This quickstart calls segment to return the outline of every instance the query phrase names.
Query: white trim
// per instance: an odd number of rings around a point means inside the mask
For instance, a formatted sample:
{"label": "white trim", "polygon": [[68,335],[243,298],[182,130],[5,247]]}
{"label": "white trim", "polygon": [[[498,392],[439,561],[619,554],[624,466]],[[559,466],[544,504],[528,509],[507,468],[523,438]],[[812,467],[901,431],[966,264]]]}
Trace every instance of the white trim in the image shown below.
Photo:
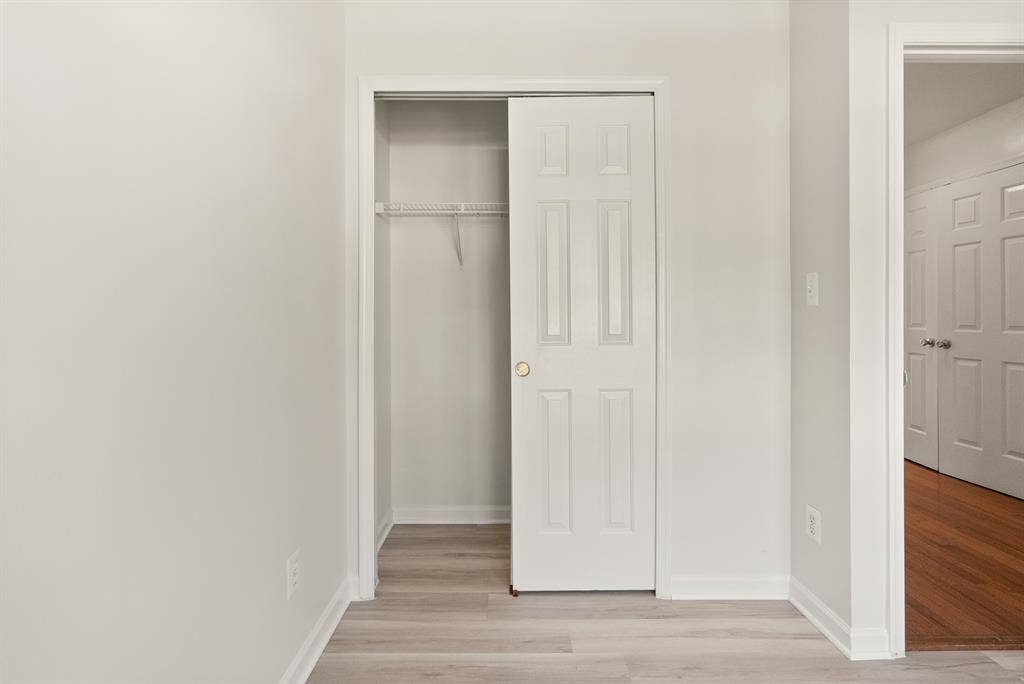
{"label": "white trim", "polygon": [[394,525],[394,510],[388,510],[386,516],[382,519],[377,527],[376,534],[376,542],[375,547],[377,552],[379,552],[382,545],[384,544]]}
{"label": "white trim", "polygon": [[850,651],[849,658],[854,661],[867,660],[882,660],[903,657],[904,654],[895,654],[889,650],[890,638],[887,630],[883,628],[865,628],[863,629],[852,629],[850,633]]}
{"label": "white trim", "polygon": [[358,276],[357,419],[357,503],[358,509],[356,558],[358,571],[358,588],[360,599],[374,598],[377,576],[374,520],[375,500],[375,409],[374,386],[375,382],[374,303],[374,249],[373,228],[375,224],[373,187],[375,131],[373,88],[371,81],[360,78],[358,86],[358,142],[357,149],[359,174],[357,180],[359,229],[358,240]]}
{"label": "white trim", "polygon": [[[887,448],[887,545],[887,622],[893,639],[890,650],[901,655],[905,652],[904,515],[904,490],[902,457],[904,449],[903,411],[904,403],[903,374],[904,342],[903,321],[903,229],[904,127],[903,99],[904,53],[905,42],[901,27],[891,24],[889,32],[889,100],[888,219],[887,286],[886,371]],[[851,605],[857,597],[851,596]]]}
{"label": "white trim", "polygon": [[851,659],[850,636],[850,627],[845,621],[804,585],[795,578],[791,577],[789,581],[789,601],[796,608],[847,657]]}
{"label": "white trim", "polygon": [[664,599],[671,597],[671,562],[672,542],[670,525],[672,518],[672,481],[674,470],[670,457],[671,452],[668,413],[670,402],[668,384],[670,359],[669,355],[668,258],[671,191],[670,152],[670,98],[669,80],[665,78],[658,81],[654,88],[655,110],[655,178],[656,246],[656,404],[655,488],[656,506],[655,516],[656,538],[655,595]]}
{"label": "white trim", "polygon": [[[887,628],[854,629],[853,658],[874,656],[880,658],[901,657],[905,652],[905,581],[903,448],[904,432],[904,399],[902,379],[904,347],[903,313],[904,259],[903,209],[904,203],[904,138],[903,79],[905,58],[953,61],[967,61],[990,58],[993,62],[1007,54],[1021,52],[1024,24],[916,24],[890,23],[889,28],[888,55],[888,78],[887,259],[886,330],[887,492]],[[887,648],[878,647],[883,639]],[[854,603],[862,597],[851,596]]]}
{"label": "white trim", "polygon": [[485,524],[506,523],[510,522],[510,506],[467,505],[465,506],[430,506],[398,508],[393,510],[394,524]]}
{"label": "white trim", "polygon": [[978,177],[1006,169],[1024,163],[1024,154],[988,164],[949,176],[936,179],[904,191],[904,198],[908,198],[917,194],[936,188],[972,178]]}
{"label": "white trim", "polygon": [[655,579],[656,595],[661,598],[671,597],[671,479],[673,471],[670,456],[667,408],[673,402],[668,387],[669,348],[668,343],[669,316],[667,271],[670,181],[669,79],[665,78],[510,78],[486,76],[359,76],[356,107],[358,112],[357,133],[358,269],[357,449],[349,458],[355,461],[357,475],[357,532],[349,550],[357,560],[359,597],[366,600],[374,597],[376,569],[374,510],[374,292],[374,201],[372,180],[374,176],[374,94],[437,94],[467,96],[579,94],[653,94],[655,106],[656,260],[657,319],[656,348],[656,566]]}
{"label": "white trim", "polygon": [[356,577],[346,577],[342,582],[302,644],[286,670],[279,680],[280,684],[304,684],[308,679],[345,612],[354,598],[356,583]]}
{"label": "white trim", "polygon": [[907,62],[916,63],[1019,63],[1024,62],[1024,53],[1019,49],[1008,48],[988,50],[969,46],[961,48],[956,47],[920,48],[909,50],[905,54]]}
{"label": "white trim", "polygon": [[894,23],[889,25],[900,33],[900,60],[901,68],[904,61],[957,63],[968,62],[1018,62],[1024,59],[1024,46],[1021,39],[1022,24],[978,23]]}
{"label": "white trim", "polygon": [[789,598],[788,576],[776,574],[722,574],[712,575],[690,574],[676,574],[671,577],[672,600],[785,600]]}

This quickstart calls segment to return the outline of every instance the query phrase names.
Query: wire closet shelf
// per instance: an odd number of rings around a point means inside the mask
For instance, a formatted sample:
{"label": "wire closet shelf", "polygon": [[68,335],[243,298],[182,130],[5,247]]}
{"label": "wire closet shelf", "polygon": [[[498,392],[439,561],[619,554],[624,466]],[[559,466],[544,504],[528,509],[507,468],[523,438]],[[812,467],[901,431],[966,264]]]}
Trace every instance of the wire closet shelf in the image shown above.
{"label": "wire closet shelf", "polygon": [[376,214],[382,216],[437,217],[507,217],[509,213],[508,203],[494,202],[377,202],[375,206]]}

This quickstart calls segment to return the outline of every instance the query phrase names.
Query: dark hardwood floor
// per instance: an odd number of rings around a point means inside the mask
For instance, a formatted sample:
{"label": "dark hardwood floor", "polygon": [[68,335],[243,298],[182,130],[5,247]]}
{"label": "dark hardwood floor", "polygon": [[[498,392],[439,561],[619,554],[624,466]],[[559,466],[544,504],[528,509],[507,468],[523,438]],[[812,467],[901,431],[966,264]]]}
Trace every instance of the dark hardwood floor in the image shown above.
{"label": "dark hardwood floor", "polygon": [[938,473],[906,460],[905,466],[906,546],[906,632],[907,650],[973,650],[1024,649],[1024,501]]}

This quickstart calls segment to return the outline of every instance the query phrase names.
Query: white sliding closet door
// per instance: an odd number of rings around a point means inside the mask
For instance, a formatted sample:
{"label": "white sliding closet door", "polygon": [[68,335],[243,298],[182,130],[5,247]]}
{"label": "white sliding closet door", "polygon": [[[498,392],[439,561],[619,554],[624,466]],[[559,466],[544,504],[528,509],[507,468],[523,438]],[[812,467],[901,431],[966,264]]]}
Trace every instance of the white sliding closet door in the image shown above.
{"label": "white sliding closet door", "polygon": [[1001,170],[948,185],[937,190],[940,210],[938,254],[939,292],[938,321],[941,338],[937,344],[939,384],[939,471],[1002,492],[1024,499],[1024,163]]}
{"label": "white sliding closet door", "polygon": [[509,99],[509,143],[512,400],[512,583],[517,590],[584,590],[653,589],[655,580],[655,241],[653,96],[617,97],[538,97]]}

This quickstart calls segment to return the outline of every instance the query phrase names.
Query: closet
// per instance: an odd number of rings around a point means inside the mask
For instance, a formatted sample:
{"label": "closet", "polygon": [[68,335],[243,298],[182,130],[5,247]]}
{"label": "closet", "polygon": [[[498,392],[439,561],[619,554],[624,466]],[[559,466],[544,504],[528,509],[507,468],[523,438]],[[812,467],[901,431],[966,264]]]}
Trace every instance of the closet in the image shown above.
{"label": "closet", "polygon": [[377,450],[376,495],[378,525],[385,524],[392,512],[396,523],[508,522],[510,499],[510,397],[509,356],[508,161],[507,106],[505,100],[481,101],[382,100],[377,103],[376,186],[377,217],[375,252]]}
{"label": "closet", "polygon": [[656,315],[653,97],[639,95],[468,99],[390,98],[375,101],[374,198],[375,511],[379,546],[391,523],[512,523],[512,590],[654,589]]}

